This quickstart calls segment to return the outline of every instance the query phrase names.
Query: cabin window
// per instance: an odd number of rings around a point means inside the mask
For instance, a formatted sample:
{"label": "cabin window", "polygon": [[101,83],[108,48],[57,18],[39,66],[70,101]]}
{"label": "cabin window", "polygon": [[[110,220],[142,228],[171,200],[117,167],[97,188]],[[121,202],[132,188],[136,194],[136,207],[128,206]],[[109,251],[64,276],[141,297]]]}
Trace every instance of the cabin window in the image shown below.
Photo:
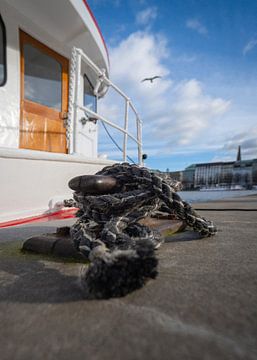
{"label": "cabin window", "polygon": [[84,98],[83,100],[84,106],[95,112],[97,111],[97,101],[96,97],[93,92],[93,86],[92,84],[86,75],[84,75]]}
{"label": "cabin window", "polygon": [[24,44],[24,60],[25,65],[24,74],[24,95],[25,99],[57,110],[61,112],[62,100],[62,65],[55,59],[39,49],[29,44]]}
{"label": "cabin window", "polygon": [[0,86],[2,86],[5,84],[7,75],[6,62],[6,35],[5,26],[1,16],[0,14]]}

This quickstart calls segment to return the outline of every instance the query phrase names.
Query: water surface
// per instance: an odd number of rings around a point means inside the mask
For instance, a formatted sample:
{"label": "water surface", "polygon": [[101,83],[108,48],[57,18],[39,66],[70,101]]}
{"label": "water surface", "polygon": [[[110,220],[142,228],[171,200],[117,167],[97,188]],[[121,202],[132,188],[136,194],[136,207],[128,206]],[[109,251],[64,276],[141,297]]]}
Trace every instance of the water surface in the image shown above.
{"label": "water surface", "polygon": [[244,196],[250,195],[257,194],[257,190],[256,189],[254,190],[236,190],[232,191],[227,190],[221,191],[182,191],[177,193],[182,197],[183,201],[184,200],[191,203],[200,202],[204,202],[223,199],[228,198]]}

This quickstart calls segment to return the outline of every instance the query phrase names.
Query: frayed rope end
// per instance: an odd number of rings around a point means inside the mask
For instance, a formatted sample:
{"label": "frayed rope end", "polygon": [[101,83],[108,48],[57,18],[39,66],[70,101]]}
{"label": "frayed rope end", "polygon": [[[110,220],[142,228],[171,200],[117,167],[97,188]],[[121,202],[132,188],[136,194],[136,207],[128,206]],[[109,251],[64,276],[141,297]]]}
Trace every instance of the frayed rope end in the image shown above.
{"label": "frayed rope end", "polygon": [[157,269],[158,261],[156,257],[153,244],[147,240],[139,240],[133,250],[117,250],[105,256],[97,257],[93,261],[88,268],[84,268],[81,274],[80,280],[84,295],[88,299],[107,299],[113,297],[121,297],[133,291],[142,287],[146,282],[150,278],[154,279],[158,274]]}

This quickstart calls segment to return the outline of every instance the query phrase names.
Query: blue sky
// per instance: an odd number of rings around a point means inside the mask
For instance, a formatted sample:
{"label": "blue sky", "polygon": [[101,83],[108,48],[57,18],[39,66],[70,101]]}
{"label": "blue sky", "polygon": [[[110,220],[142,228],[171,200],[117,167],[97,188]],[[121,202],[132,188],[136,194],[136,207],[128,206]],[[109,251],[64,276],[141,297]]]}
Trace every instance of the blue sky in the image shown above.
{"label": "blue sky", "polygon": [[[148,155],[147,166],[161,169],[180,170],[193,163],[235,159],[237,146],[241,145],[244,158],[257,158],[257,0],[187,0],[153,1],[89,0],[89,4],[94,13],[101,28],[109,50],[111,65],[111,79],[127,92],[138,108],[144,123],[143,132],[144,150]],[[117,108],[118,100],[110,93],[109,98],[99,102],[99,108],[105,111],[106,115],[118,121],[121,117]],[[118,152],[108,143],[101,131],[100,151],[109,153],[111,158],[118,158]],[[154,75],[162,75],[154,84],[140,82],[142,78]],[[136,158],[136,150],[132,143],[129,147],[131,157]],[[112,131],[112,135],[119,141],[119,135]]]}

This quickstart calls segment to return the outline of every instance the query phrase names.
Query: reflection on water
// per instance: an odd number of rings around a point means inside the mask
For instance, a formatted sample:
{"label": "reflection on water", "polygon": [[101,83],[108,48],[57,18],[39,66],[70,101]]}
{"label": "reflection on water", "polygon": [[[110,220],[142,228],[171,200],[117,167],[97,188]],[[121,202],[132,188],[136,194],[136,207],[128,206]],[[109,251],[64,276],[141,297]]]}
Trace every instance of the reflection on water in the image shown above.
{"label": "reflection on water", "polygon": [[250,195],[257,194],[257,190],[241,190],[231,191],[225,190],[223,191],[182,191],[177,193],[182,197],[183,201],[184,200],[191,203],[200,202],[205,202],[213,200],[217,200],[222,199]]}

